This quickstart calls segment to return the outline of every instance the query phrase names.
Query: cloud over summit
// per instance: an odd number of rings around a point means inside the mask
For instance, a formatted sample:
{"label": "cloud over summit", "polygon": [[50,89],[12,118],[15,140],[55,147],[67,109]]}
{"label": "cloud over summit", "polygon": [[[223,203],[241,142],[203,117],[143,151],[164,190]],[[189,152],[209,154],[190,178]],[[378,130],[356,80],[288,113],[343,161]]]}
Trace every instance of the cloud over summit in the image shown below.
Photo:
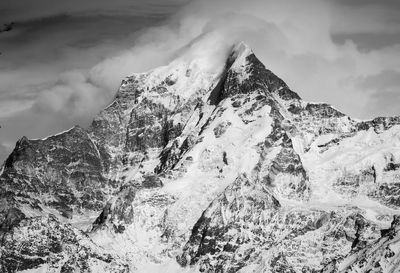
{"label": "cloud over summit", "polygon": [[[37,8],[22,15],[20,5],[6,4],[7,20],[17,20],[16,29],[5,35],[0,34],[0,51],[4,51],[4,56],[0,56],[0,124],[4,125],[0,130],[0,142],[10,148],[18,137],[25,135],[32,138],[41,137],[70,127],[76,124],[87,125],[95,114],[112,99],[121,80],[132,73],[145,71],[167,63],[181,55],[188,59],[201,57],[207,60],[209,69],[215,69],[225,57],[233,44],[242,40],[250,44],[256,54],[266,66],[281,77],[306,100],[327,101],[350,115],[360,118],[371,118],[377,115],[396,115],[400,114],[392,102],[399,92],[395,84],[389,87],[371,83],[374,79],[384,85],[389,84],[391,75],[400,73],[400,40],[392,37],[399,37],[400,9],[396,1],[373,1],[311,0],[295,1],[251,0],[247,1],[229,0],[177,1],[128,1],[120,0],[116,2],[102,1],[69,2],[62,5],[52,5],[48,0],[40,0]],[[382,42],[369,41],[367,37],[381,37]],[[21,1],[27,6],[31,1]],[[53,19],[53,25],[45,24]]]}

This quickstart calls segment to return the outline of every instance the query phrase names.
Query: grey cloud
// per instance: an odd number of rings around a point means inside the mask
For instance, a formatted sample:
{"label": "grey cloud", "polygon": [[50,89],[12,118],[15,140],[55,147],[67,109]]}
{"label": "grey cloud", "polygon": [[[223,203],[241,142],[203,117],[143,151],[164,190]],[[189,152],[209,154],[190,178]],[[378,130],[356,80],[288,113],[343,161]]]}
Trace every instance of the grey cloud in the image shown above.
{"label": "grey cloud", "polygon": [[[385,70],[397,71],[400,63],[397,57],[400,51],[396,41],[382,46],[371,46],[371,41],[364,42],[369,50],[361,50],[355,35],[359,33],[379,33],[389,25],[391,34],[396,28],[397,20],[388,21],[397,10],[390,11],[383,5],[364,5],[359,2],[350,4],[332,0],[284,0],[280,1],[264,0],[241,1],[237,0],[204,0],[191,2],[161,25],[153,18],[165,19],[176,6],[174,2],[170,5],[156,1],[132,13],[140,16],[126,16],[126,12],[132,9],[126,1],[119,5],[113,3],[113,8],[101,0],[97,10],[84,4],[80,12],[69,6],[61,17],[58,10],[48,6],[43,12],[28,14],[15,30],[0,38],[7,50],[0,65],[0,100],[20,104],[20,110],[0,119],[5,128],[0,128],[0,139],[10,147],[17,136],[40,137],[66,129],[76,124],[87,125],[95,113],[111,100],[122,78],[134,72],[141,72],[167,63],[177,56],[188,58],[212,56],[206,59],[210,69],[216,69],[216,64],[223,60],[234,42],[244,40],[252,46],[257,56],[273,71],[284,79],[296,91],[307,100],[327,101],[347,113],[356,117],[367,118],[380,113],[379,109],[371,107],[371,101],[378,105],[379,99],[376,95],[377,85],[368,90],[359,81],[378,74]],[[339,41],[331,39],[336,35],[349,35]],[[147,21],[145,10],[149,10],[151,20]],[[52,18],[43,18],[46,14],[52,14]],[[0,105],[0,117],[5,108]],[[155,15],[163,10],[165,14],[161,16]],[[391,81],[385,77],[384,82]]]}
{"label": "grey cloud", "polygon": [[349,40],[353,41],[361,51],[365,51],[378,50],[382,48],[400,44],[400,33],[367,33],[364,32],[360,33],[333,33],[332,38],[335,43],[342,44]]}
{"label": "grey cloud", "polygon": [[400,108],[399,104],[400,98],[400,91],[398,87],[394,88],[390,88],[382,89],[378,91],[372,95],[372,99],[370,103],[365,110],[367,112],[371,111],[377,116],[400,116]]}
{"label": "grey cloud", "polygon": [[399,88],[400,90],[400,72],[392,70],[385,70],[376,75],[372,75],[367,77],[363,80],[361,82],[359,87],[367,89],[378,90],[392,88]]}
{"label": "grey cloud", "polygon": [[372,112],[376,115],[382,116],[395,115],[400,115],[400,108],[399,104],[400,100],[400,72],[391,70],[383,70],[379,74],[368,76],[359,80],[359,88],[364,89],[368,92],[370,92],[369,101],[368,105],[365,109],[366,112]]}
{"label": "grey cloud", "polygon": [[368,5],[376,6],[380,6],[384,7],[388,9],[396,9],[400,8],[400,2],[397,0],[382,0],[378,1],[374,0],[332,0],[342,5],[347,6],[351,6],[358,7]]}
{"label": "grey cloud", "polygon": [[60,1],[46,0],[38,0],[34,1],[26,0],[2,0],[0,4],[0,11],[1,19],[0,23],[7,23],[11,21],[17,22],[33,20],[40,18],[50,17],[55,15],[64,14],[86,15],[90,14],[117,15],[141,16],[144,14],[164,14],[173,12],[176,7],[187,1],[183,0],[149,0],[145,1],[141,0],[116,0],[112,1],[104,0],[87,0],[83,1],[79,0]]}
{"label": "grey cloud", "polygon": [[3,161],[4,160],[6,159],[9,153],[9,148],[4,145],[0,143],[0,165],[2,165]]}
{"label": "grey cloud", "polygon": [[143,33],[143,29],[161,24],[184,0],[151,1],[124,0],[112,1],[69,1],[63,2],[42,0],[34,1],[5,1],[0,2],[0,22],[16,21],[13,31],[0,33],[0,73],[0,144],[9,152],[18,137],[25,135],[32,138],[39,138],[68,128],[76,124],[87,125],[90,120],[112,97],[119,83],[131,70],[126,69],[114,74],[115,80],[104,82],[103,77],[89,70],[98,63],[116,56],[135,45],[137,37]]}

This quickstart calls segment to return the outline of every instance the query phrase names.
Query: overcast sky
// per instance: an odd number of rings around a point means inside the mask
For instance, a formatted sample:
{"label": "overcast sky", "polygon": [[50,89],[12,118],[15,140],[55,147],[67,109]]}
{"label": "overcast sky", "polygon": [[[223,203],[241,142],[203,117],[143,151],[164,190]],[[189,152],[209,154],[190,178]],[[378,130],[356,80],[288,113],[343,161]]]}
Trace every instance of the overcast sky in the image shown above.
{"label": "overcast sky", "polygon": [[266,66],[285,80],[291,88],[306,100],[327,102],[355,118],[367,119],[377,116],[400,115],[400,1],[393,0],[211,0],[84,0],[59,1],[55,0],[0,0],[0,31],[3,25],[14,21],[13,30],[0,32],[0,157],[2,161],[20,137],[39,138],[67,129],[76,124],[87,126],[94,115],[112,99],[122,78],[134,72],[141,72],[169,62],[184,48],[190,56],[213,54],[223,59],[233,43],[244,40],[248,43]]}

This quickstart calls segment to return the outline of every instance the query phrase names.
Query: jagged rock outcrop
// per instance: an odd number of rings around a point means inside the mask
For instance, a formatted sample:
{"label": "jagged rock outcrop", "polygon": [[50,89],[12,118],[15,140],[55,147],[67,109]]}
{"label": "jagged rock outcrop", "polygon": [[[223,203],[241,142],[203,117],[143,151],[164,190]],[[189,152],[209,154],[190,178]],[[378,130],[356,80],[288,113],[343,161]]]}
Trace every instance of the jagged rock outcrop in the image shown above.
{"label": "jagged rock outcrop", "polygon": [[128,77],[122,83],[113,102],[96,116],[88,130],[77,127],[42,140],[21,139],[4,165],[0,178],[0,229],[2,270],[10,272],[26,269],[38,270],[46,266],[54,271],[103,272],[198,272],[365,272],[373,267],[374,272],[392,272],[399,261],[396,248],[397,220],[390,224],[394,215],[399,214],[400,194],[400,121],[398,117],[360,121],[354,120],[326,103],[306,103],[278,77],[266,68],[247,45],[239,42],[216,71],[205,69],[202,58],[189,61],[179,58],[167,66]]}
{"label": "jagged rock outcrop", "polygon": [[31,217],[23,220],[6,232],[2,234],[1,243],[2,249],[0,263],[0,268],[1,272],[12,272],[21,271],[34,268],[48,272],[129,272],[129,267],[125,262],[106,252],[94,244],[89,237],[74,229],[69,225],[60,223],[55,216],[49,215],[45,217]]}
{"label": "jagged rock outcrop", "polygon": [[400,248],[399,231],[399,216],[395,216],[391,224],[390,228],[381,231],[382,237],[378,240],[371,244],[354,250],[344,259],[340,261],[335,261],[324,268],[322,272],[398,272],[400,267],[399,252]]}
{"label": "jagged rock outcrop", "polygon": [[104,173],[103,159],[97,147],[90,138],[84,129],[77,126],[68,131],[42,140],[29,140],[24,137],[18,141],[14,150],[4,163],[0,186],[2,193],[10,192],[15,198],[28,199],[32,208],[41,210],[40,205],[55,209],[64,217],[71,218],[74,213],[79,213],[85,210],[101,210],[111,193],[116,189],[117,185],[105,178]]}

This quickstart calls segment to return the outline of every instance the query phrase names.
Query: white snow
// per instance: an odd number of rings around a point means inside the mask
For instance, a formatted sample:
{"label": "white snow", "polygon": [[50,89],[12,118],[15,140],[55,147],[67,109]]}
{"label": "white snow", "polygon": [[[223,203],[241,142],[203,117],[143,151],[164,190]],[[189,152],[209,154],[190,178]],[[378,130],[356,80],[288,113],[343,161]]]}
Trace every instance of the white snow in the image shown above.
{"label": "white snow", "polygon": [[237,76],[239,80],[239,83],[241,83],[247,79],[248,79],[250,75],[248,70],[248,66],[246,58],[253,53],[250,47],[243,42],[241,42],[236,45],[235,45],[233,51],[232,49],[233,55],[232,56],[235,60],[231,66],[231,70],[237,73]]}
{"label": "white snow", "polygon": [[[223,100],[218,107],[205,103],[188,117],[181,114],[173,116],[174,122],[186,122],[186,128],[177,140],[180,144],[188,137],[192,137],[195,144],[185,153],[174,169],[162,178],[163,188],[138,190],[132,204],[133,216],[132,223],[125,225],[125,232],[117,234],[113,232],[111,225],[91,234],[91,238],[99,245],[129,261],[133,272],[192,273],[199,272],[195,267],[181,268],[175,260],[187,240],[194,225],[204,211],[216,197],[240,175],[244,173],[251,177],[260,158],[259,146],[271,132],[273,120],[270,116],[271,107],[265,104],[254,110],[253,105],[257,93],[245,95],[239,108],[232,107],[233,101],[241,98]],[[378,218],[398,214],[399,210],[385,206],[377,200],[372,200],[367,194],[375,182],[364,179],[354,193],[341,192],[335,187],[339,179],[349,179],[367,170],[374,170],[377,182],[398,183],[399,173],[383,171],[390,161],[400,162],[400,125],[378,134],[373,129],[351,133],[351,127],[355,121],[345,117],[322,120],[314,117],[301,120],[301,124],[295,122],[291,113],[287,110],[288,104],[295,103],[304,108],[308,103],[301,101],[284,101],[275,94],[274,98],[279,104],[279,110],[285,119],[282,128],[297,127],[290,136],[295,150],[299,155],[309,178],[311,193],[310,200],[297,200],[285,199],[290,182],[297,184],[300,178],[285,174],[276,175],[274,183],[287,186],[280,187],[275,193],[282,207],[283,214],[292,211],[360,211],[365,218],[383,228],[387,228],[390,223],[390,217]],[[222,67],[212,71],[203,68],[209,65],[206,58],[199,58],[188,62],[181,57],[167,65],[145,73],[135,74],[127,79],[138,82],[143,91],[138,100],[148,99],[161,104],[171,110],[195,97],[206,99],[218,80]],[[116,178],[125,177],[125,181],[141,181],[143,173],[151,173],[160,162],[159,157],[161,149],[148,149],[143,165],[116,171]],[[232,56],[235,60],[231,67],[241,82],[250,76],[246,58],[253,52],[245,43],[239,43],[234,47]],[[280,249],[272,247],[268,252],[263,253],[262,258],[240,270],[241,273],[265,271],[264,265]],[[86,230],[97,214],[87,212],[68,221],[75,227]],[[314,132],[318,126],[331,125],[332,120],[336,121],[337,131],[319,135]],[[310,232],[299,238],[299,247],[307,248],[307,244],[302,244],[302,240],[309,242],[321,239],[319,234]],[[125,123],[136,103],[116,100],[112,103],[126,103],[127,107],[122,114]],[[281,149],[279,145],[270,149],[264,160],[269,164]],[[309,265],[318,264],[322,258],[321,253],[308,254]],[[106,265],[93,260],[92,269],[98,272],[105,272]],[[35,216],[39,213],[24,205],[21,210],[28,216]],[[170,242],[162,238],[167,227],[175,234]],[[120,92],[131,92],[132,82],[128,81],[120,87]],[[114,156],[121,155],[121,148],[109,147]],[[45,208],[43,213],[52,213],[63,219],[56,210]],[[223,221],[228,221],[229,212],[222,211]],[[135,157],[137,153],[125,153],[129,161]],[[48,268],[42,267],[30,272],[44,272]],[[216,136],[217,128],[222,128],[226,131]],[[238,230],[230,230],[228,234],[234,234]],[[244,238],[252,234],[241,234]],[[337,143],[330,142],[337,139]]]}
{"label": "white snow", "polygon": [[40,139],[29,139],[32,140],[40,140],[44,141],[51,137],[58,136],[68,132],[75,128],[75,126],[71,127],[71,128],[57,133],[52,135],[50,135]]}

